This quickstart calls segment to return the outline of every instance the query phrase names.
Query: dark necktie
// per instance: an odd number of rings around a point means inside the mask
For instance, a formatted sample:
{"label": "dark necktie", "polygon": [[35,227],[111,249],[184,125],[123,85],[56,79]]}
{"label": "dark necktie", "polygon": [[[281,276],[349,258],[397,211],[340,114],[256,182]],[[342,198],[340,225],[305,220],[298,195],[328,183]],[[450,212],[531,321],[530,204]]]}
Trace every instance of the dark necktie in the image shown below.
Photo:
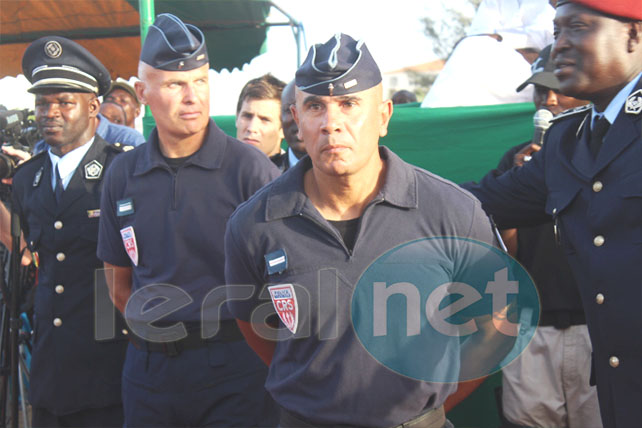
{"label": "dark necktie", "polygon": [[59,172],[58,165],[59,164],[56,164],[55,171],[55,183],[56,181],[55,190],[55,195],[56,201],[59,205],[64,191],[63,183]]}
{"label": "dark necktie", "polygon": [[595,121],[593,128],[590,135],[589,146],[589,150],[593,158],[595,159],[601,147],[604,137],[608,130],[610,125],[607,119],[603,116]]}

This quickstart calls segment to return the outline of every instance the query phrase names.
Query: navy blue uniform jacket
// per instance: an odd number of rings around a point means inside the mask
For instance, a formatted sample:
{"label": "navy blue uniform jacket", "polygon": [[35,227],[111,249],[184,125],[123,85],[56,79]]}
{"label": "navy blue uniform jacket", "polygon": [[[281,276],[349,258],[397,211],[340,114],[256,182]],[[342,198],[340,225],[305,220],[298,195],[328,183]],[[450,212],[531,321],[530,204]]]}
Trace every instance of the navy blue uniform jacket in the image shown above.
{"label": "navy blue uniform jacket", "polygon": [[[127,342],[120,326],[116,329],[114,338],[101,341],[95,340],[94,282],[95,270],[103,267],[96,255],[100,200],[104,174],[113,157],[122,150],[97,137],[80,163],[62,196],[61,204],[57,206],[51,184],[52,166],[47,152],[40,153],[18,169],[13,181],[13,198],[20,215],[23,232],[31,250],[38,252],[40,261],[35,295],[33,353],[31,364],[30,399],[32,405],[45,408],[54,414],[62,415],[86,409],[110,406],[121,403],[120,380]],[[55,318],[60,320],[60,326],[53,325]]]}
{"label": "navy blue uniform jacket", "polygon": [[[642,424],[642,113],[628,112],[623,108],[610,128],[596,159],[591,158],[587,146],[590,109],[564,115],[549,129],[542,150],[521,168],[514,168],[502,175],[491,172],[476,186],[467,186],[482,202],[484,209],[494,216],[500,227],[516,227],[544,223],[551,215],[556,220],[559,239],[567,255],[574,276],[579,286],[593,347],[593,368],[598,390],[601,414],[605,427],[633,427]],[[640,96],[641,80],[634,89],[631,97]]]}

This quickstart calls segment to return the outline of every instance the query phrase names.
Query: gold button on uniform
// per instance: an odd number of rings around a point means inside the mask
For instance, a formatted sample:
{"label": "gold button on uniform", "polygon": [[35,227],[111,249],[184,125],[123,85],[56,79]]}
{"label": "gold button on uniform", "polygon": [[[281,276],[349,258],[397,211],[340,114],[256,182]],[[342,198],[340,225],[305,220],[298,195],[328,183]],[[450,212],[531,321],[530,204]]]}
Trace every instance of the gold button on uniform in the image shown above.
{"label": "gold button on uniform", "polygon": [[605,299],[605,298],[603,294],[602,293],[598,293],[596,296],[595,300],[597,304],[602,305]]}
{"label": "gold button on uniform", "polygon": [[122,334],[124,335],[128,335],[128,330],[124,329],[122,329]]}
{"label": "gold button on uniform", "polygon": [[600,192],[603,188],[603,184],[599,181],[597,181],[593,183],[592,188],[595,193]]}
{"label": "gold button on uniform", "polygon": [[64,261],[66,257],[64,253],[60,252],[56,254],[56,259],[60,262]]}
{"label": "gold button on uniform", "polygon": [[609,363],[611,367],[616,368],[619,366],[619,359],[615,356],[611,356],[609,359]]}
{"label": "gold button on uniform", "polygon": [[62,229],[63,225],[64,224],[60,221],[56,221],[55,223],[54,221],[54,228],[58,230]]}
{"label": "gold button on uniform", "polygon": [[596,247],[599,247],[603,245],[605,241],[604,237],[602,235],[598,235],[594,238],[593,242]]}
{"label": "gold button on uniform", "polygon": [[62,294],[64,291],[64,286],[62,285],[57,285],[55,288],[55,292],[58,294]]}
{"label": "gold button on uniform", "polygon": [[55,318],[53,321],[53,325],[56,327],[60,327],[62,324],[62,320],[59,318]]}

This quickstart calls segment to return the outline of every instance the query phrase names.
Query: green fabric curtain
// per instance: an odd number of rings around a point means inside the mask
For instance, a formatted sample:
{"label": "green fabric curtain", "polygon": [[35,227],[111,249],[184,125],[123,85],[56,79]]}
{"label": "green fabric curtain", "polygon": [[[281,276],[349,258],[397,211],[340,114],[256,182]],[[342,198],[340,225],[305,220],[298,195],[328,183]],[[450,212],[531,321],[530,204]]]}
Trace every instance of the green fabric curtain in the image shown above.
{"label": "green fabric curtain", "polygon": [[[488,170],[494,168],[505,151],[511,147],[530,139],[533,133],[532,117],[535,111],[532,103],[488,106],[442,108],[421,108],[416,105],[396,105],[390,124],[388,135],[380,140],[380,144],[386,145],[405,160],[458,183],[481,178]],[[216,116],[215,121],[229,135],[236,136],[234,116]]]}

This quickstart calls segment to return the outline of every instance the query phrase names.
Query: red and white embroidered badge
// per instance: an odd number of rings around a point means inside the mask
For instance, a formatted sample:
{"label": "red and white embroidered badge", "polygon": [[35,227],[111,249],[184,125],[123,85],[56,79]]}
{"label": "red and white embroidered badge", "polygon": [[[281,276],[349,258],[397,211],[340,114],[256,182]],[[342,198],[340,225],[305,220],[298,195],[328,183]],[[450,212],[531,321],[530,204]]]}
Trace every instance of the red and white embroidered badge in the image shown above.
{"label": "red and white embroidered badge", "polygon": [[121,236],[127,253],[135,266],[139,265],[138,264],[138,252],[136,240],[134,231],[133,226],[129,226],[120,230]]}
{"label": "red and white embroidered badge", "polygon": [[284,324],[292,333],[296,333],[298,322],[298,306],[294,288],[292,284],[282,284],[268,287],[269,292],[274,306],[281,320]]}

